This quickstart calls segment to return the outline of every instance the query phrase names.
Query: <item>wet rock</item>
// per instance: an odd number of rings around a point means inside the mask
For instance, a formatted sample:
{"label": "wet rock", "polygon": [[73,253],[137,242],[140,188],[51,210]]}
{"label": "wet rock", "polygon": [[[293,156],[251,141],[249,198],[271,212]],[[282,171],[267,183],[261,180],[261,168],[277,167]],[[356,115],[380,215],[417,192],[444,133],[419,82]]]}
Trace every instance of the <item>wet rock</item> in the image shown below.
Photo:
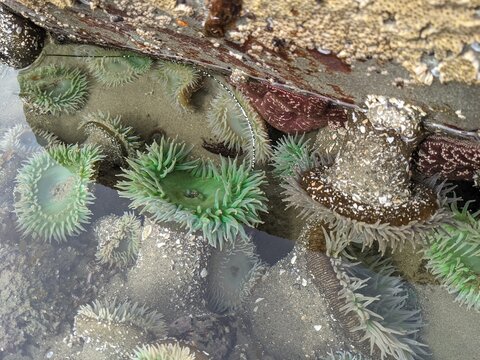
{"label": "wet rock", "polygon": [[5,63],[10,66],[18,69],[26,67],[32,63],[39,55],[43,47],[45,35],[45,31],[28,20],[11,12],[4,6],[0,4],[0,61]]}

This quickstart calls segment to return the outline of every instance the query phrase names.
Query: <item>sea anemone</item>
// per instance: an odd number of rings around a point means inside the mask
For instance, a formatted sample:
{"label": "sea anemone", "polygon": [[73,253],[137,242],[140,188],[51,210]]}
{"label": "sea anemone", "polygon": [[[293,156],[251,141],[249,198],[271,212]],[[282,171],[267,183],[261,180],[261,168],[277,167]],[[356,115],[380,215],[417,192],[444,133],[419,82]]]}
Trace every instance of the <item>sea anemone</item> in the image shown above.
{"label": "sea anemone", "polygon": [[136,349],[132,358],[132,360],[193,360],[198,359],[196,352],[191,350],[191,348],[187,346],[183,346],[175,342],[173,343],[165,343],[153,345],[144,345]]}
{"label": "sea anemone", "polygon": [[329,352],[326,357],[322,357],[321,360],[368,360],[360,354],[352,354],[351,352],[343,351],[338,351],[336,352]]}
{"label": "sea anemone", "polygon": [[153,310],[150,310],[145,307],[129,301],[120,302],[116,300],[110,301],[105,300],[101,301],[96,300],[91,304],[81,306],[75,318],[74,332],[78,336],[84,338],[87,342],[91,342],[95,348],[116,355],[115,357],[130,354],[132,349],[143,344],[165,337],[167,334],[167,328],[162,315]]}
{"label": "sea anemone", "polygon": [[135,53],[122,51],[101,49],[99,50],[93,51],[93,56],[87,58],[87,66],[97,80],[102,84],[108,87],[114,87],[126,84],[134,81],[141,75],[147,72],[150,68],[152,64],[152,60],[147,57],[139,55]]}
{"label": "sea anemone", "polygon": [[245,163],[238,164],[236,160],[222,158],[219,168],[210,161],[188,160],[189,151],[184,144],[168,139],[162,138],[159,144],[155,143],[147,147],[146,153],[137,152],[137,158],[127,159],[129,169],[122,169],[125,180],[118,183],[120,195],[132,200],[131,208],[140,208],[158,221],[173,221],[182,224],[192,232],[199,230],[212,246],[222,248],[224,243],[233,241],[238,235],[246,236],[242,224],[254,226],[260,222],[259,212],[266,212],[266,199],[260,187],[265,181],[263,172],[250,171]]}
{"label": "sea anemone", "polygon": [[98,241],[97,251],[95,255],[98,262],[104,264],[121,268],[125,267],[132,263],[136,260],[138,254],[141,235],[141,223],[133,213],[124,213],[123,216],[110,215],[100,218],[94,227],[95,236]]}
{"label": "sea anemone", "polygon": [[216,140],[223,143],[229,148],[238,152],[242,150],[246,153],[247,158],[251,161],[262,163],[266,162],[272,153],[269,139],[264,122],[259,117],[249,104],[247,99],[239,92],[227,87],[218,93],[211,103],[207,115],[207,122]]}
{"label": "sea anemone", "polygon": [[49,241],[54,240],[58,242],[65,241],[68,236],[76,235],[84,230],[83,225],[89,222],[91,212],[88,207],[95,198],[90,189],[95,173],[95,163],[102,158],[97,148],[90,146],[81,147],[60,145],[53,146],[46,151],[34,154],[26,164],[20,169],[16,179],[15,198],[15,212],[17,216],[18,227],[24,234]]}
{"label": "sea anemone", "polygon": [[7,153],[15,153],[23,156],[27,156],[30,154],[40,150],[44,147],[50,147],[57,144],[60,144],[60,140],[53,134],[43,130],[33,129],[26,125],[19,124],[12,127],[4,134],[0,140],[0,151]]}
{"label": "sea anemone", "polygon": [[102,152],[111,164],[125,165],[124,157],[134,156],[136,151],[141,145],[139,137],[134,134],[131,127],[122,125],[120,116],[111,117],[109,113],[104,114],[100,112],[87,114],[80,123],[79,128],[83,130],[88,136],[84,144],[90,144],[99,146]]}
{"label": "sea anemone", "polygon": [[470,309],[470,307],[480,312],[480,222],[479,218],[480,212],[470,213],[467,205],[460,212],[454,205],[452,208],[455,222],[451,225],[445,225],[433,233],[431,237],[431,242],[425,253],[425,257],[428,261],[428,267],[431,271],[447,289],[449,293],[456,294],[456,301]]}
{"label": "sea anemone", "polygon": [[201,71],[192,66],[170,61],[160,61],[158,67],[158,74],[164,86],[167,93],[179,108],[185,111],[191,111],[191,106],[190,102],[192,94],[200,88],[203,79],[203,75]]}
{"label": "sea anemone", "polygon": [[250,291],[264,271],[265,267],[255,252],[255,247],[251,240],[239,237],[236,241],[228,245],[222,250],[215,250],[209,260],[207,282],[207,291],[208,301],[211,309],[217,313],[221,313],[229,311],[236,311],[242,304],[246,297],[250,295]]}
{"label": "sea anemone", "polygon": [[313,155],[313,150],[310,145],[310,139],[305,139],[303,134],[302,136],[294,135],[296,136],[288,135],[280,139],[274,148],[272,166],[273,164],[275,175],[281,178],[288,177],[294,175],[296,171],[304,171],[313,167],[315,162]]}
{"label": "sea anemone", "polygon": [[330,226],[348,234],[349,240],[371,246],[374,242],[378,243],[379,251],[384,253],[388,245],[392,250],[401,249],[406,241],[415,242],[425,242],[429,231],[450,218],[450,214],[443,207],[449,200],[445,196],[446,190],[441,186],[435,187],[433,183],[412,180],[410,170],[411,155],[421,135],[421,119],[424,113],[418,108],[404,103],[396,99],[388,99],[381,97],[370,97],[368,104],[367,118],[358,118],[354,112],[352,121],[348,124],[346,138],[335,159],[320,158],[320,165],[289,178],[284,186],[289,206],[300,208],[303,216],[313,216],[322,218]]}
{"label": "sea anemone", "polygon": [[62,65],[49,65],[26,71],[19,75],[20,91],[20,95],[28,106],[39,113],[56,115],[63,112],[70,114],[80,109],[86,103],[88,94],[88,83],[86,75],[82,73],[79,69],[69,68]]}

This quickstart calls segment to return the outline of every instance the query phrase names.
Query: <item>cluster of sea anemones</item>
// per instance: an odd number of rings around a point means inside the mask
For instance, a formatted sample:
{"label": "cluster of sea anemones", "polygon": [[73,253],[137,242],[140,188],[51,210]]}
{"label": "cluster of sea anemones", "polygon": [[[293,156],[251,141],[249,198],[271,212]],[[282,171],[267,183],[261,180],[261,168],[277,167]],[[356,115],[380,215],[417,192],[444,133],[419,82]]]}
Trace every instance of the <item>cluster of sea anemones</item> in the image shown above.
{"label": "cluster of sea anemones", "polygon": [[138,152],[136,157],[127,160],[129,167],[123,170],[123,180],[117,184],[121,195],[132,200],[131,207],[138,208],[150,215],[157,221],[172,221],[180,223],[191,231],[200,231],[212,246],[222,248],[225,243],[233,241],[238,235],[246,236],[242,225],[254,226],[260,222],[259,212],[267,212],[265,196],[260,187],[265,183],[263,172],[249,170],[245,163],[239,163],[235,160],[221,158],[220,167],[209,161],[188,159],[189,151],[184,144],[173,140],[162,138],[160,142],[148,146],[145,153]]}
{"label": "cluster of sea anemones", "polygon": [[102,157],[97,148],[92,146],[79,147],[60,144],[51,147],[45,151],[34,154],[20,170],[16,179],[15,196],[15,212],[17,216],[18,228],[25,234],[48,241],[54,240],[59,242],[64,241],[70,236],[78,234],[84,229],[83,225],[89,222],[91,213],[89,206],[95,198],[91,188],[95,175],[95,165]]}

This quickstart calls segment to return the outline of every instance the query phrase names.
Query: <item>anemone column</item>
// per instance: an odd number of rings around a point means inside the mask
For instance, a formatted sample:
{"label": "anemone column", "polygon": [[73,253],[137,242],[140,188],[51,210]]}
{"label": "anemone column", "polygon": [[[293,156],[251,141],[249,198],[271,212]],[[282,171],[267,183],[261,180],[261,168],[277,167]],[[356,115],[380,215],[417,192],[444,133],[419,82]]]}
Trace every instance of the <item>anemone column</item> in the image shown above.
{"label": "anemone column", "polygon": [[287,202],[294,206],[302,208],[304,214],[321,216],[330,227],[336,227],[339,233],[347,233],[350,241],[361,242],[369,247],[376,240],[382,253],[388,244],[394,249],[403,245],[406,240],[413,241],[424,239],[428,230],[448,217],[442,206],[446,201],[439,188],[435,189],[427,184],[413,181],[411,175],[409,165],[412,152],[422,135],[421,118],[426,115],[420,108],[406,104],[400,100],[381,97],[370,96],[366,102],[367,108],[365,114],[354,114],[347,126],[347,132],[334,162],[322,158],[322,165],[303,172],[300,176],[290,178],[286,186]]}

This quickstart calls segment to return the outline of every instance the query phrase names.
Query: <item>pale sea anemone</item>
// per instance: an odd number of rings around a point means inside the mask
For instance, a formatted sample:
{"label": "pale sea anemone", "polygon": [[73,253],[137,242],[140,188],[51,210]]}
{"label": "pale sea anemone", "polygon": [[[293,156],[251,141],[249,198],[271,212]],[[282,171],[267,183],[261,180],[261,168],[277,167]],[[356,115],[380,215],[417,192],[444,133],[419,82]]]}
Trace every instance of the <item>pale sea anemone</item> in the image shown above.
{"label": "pale sea anemone", "polygon": [[203,79],[203,75],[201,71],[192,66],[170,61],[160,61],[158,64],[158,75],[164,86],[166,92],[180,109],[184,111],[190,111],[192,108],[190,102],[192,94],[200,88]]}
{"label": "pale sea anemone", "polygon": [[248,100],[239,92],[227,87],[228,90],[219,88],[219,92],[211,103],[207,115],[207,122],[216,140],[225,144],[228,148],[238,152],[243,150],[250,161],[255,157],[255,162],[264,163],[269,159],[272,153],[270,142],[264,122],[259,117],[253,108],[248,104]]}
{"label": "pale sea anemone", "polygon": [[164,338],[167,334],[167,328],[162,315],[145,307],[129,301],[120,302],[115,300],[111,301],[106,300],[102,301],[97,300],[90,304],[81,306],[75,318],[74,331],[76,335],[85,339],[87,343],[92,343],[94,347],[100,351],[111,355],[115,359],[122,358],[131,353],[134,348],[143,344],[148,343],[157,339]]}
{"label": "pale sea anemone", "polygon": [[88,83],[86,75],[80,69],[71,68],[61,65],[48,65],[24,72],[19,75],[20,91],[20,95],[27,105],[37,112],[44,114],[48,113],[56,115],[63,112],[71,114],[80,109],[86,103],[88,94]]}
{"label": "pale sea anemone", "polygon": [[263,172],[248,170],[248,166],[235,160],[221,158],[221,166],[216,166],[210,161],[188,160],[189,151],[184,144],[163,137],[160,142],[148,146],[145,153],[137,152],[137,158],[127,159],[130,168],[123,170],[123,180],[118,183],[120,195],[130,199],[132,208],[142,208],[142,212],[148,213],[157,221],[173,221],[181,224],[191,231],[200,231],[212,246],[222,248],[224,243],[233,241],[238,235],[246,236],[243,225],[254,226],[261,222],[259,212],[267,212],[266,199],[260,187],[265,183]]}
{"label": "pale sea anemone", "polygon": [[354,354],[350,352],[344,351],[339,351],[335,352],[329,352],[326,357],[322,357],[321,360],[368,360],[360,354]]}
{"label": "pale sea anemone", "polygon": [[208,302],[213,311],[220,313],[231,311],[236,311],[250,294],[252,288],[258,280],[265,270],[265,266],[261,261],[255,251],[255,246],[251,240],[239,237],[236,241],[228,245],[222,250],[215,250],[212,254],[209,260],[207,282],[208,282],[207,289]]}
{"label": "pale sea anemone", "polygon": [[94,231],[95,237],[98,241],[97,251],[95,255],[98,262],[113,267],[123,268],[136,261],[139,250],[139,246],[141,235],[141,224],[139,219],[132,213],[124,213],[123,216],[110,215],[103,217],[97,221],[94,227]]}
{"label": "pale sea anemone", "polygon": [[163,343],[165,344],[148,345],[144,345],[136,349],[132,358],[132,360],[193,360],[197,359],[195,352],[191,351],[190,347],[181,345],[177,343]]}
{"label": "pale sea anemone", "polygon": [[20,169],[16,179],[15,196],[15,212],[17,216],[18,228],[25,234],[48,241],[66,241],[67,237],[77,234],[84,230],[83,225],[89,222],[91,212],[88,207],[95,198],[91,191],[91,187],[95,176],[95,165],[102,157],[96,147],[86,146],[82,148],[76,146],[54,145],[46,151],[34,154],[24,166]]}
{"label": "pale sea anemone", "polygon": [[431,234],[430,243],[425,253],[425,258],[429,261],[427,266],[449,292],[456,295],[456,301],[470,309],[480,311],[480,222],[479,218],[480,212],[470,213],[467,205],[460,211],[454,206],[451,207],[454,215],[454,222],[450,225],[445,225]]}
{"label": "pale sea anemone", "polygon": [[109,113],[105,113],[99,112],[87,114],[80,123],[79,128],[85,132],[88,137],[84,143],[99,146],[102,152],[111,164],[125,165],[124,157],[135,156],[135,151],[141,146],[140,138],[134,134],[132,127],[123,125],[120,116],[111,117]]}
{"label": "pale sea anemone", "polygon": [[109,87],[114,87],[126,84],[134,81],[141,75],[147,72],[150,68],[152,64],[152,60],[148,57],[139,55],[132,52],[113,50],[97,49],[99,50],[93,51],[93,56],[87,58],[87,66],[97,80],[102,84]]}
{"label": "pale sea anemone", "polygon": [[304,171],[313,168],[315,163],[312,146],[310,144],[310,139],[305,139],[304,135],[301,136],[297,135],[294,136],[288,135],[284,137],[275,145],[272,160],[275,175],[281,178],[288,177],[294,175],[296,171]]}
{"label": "pale sea anemone", "polygon": [[7,130],[0,140],[0,151],[7,153],[14,153],[23,156],[27,156],[30,154],[40,150],[44,147],[49,147],[56,144],[60,144],[60,140],[53,134],[43,130],[33,129],[26,125],[18,124]]}

